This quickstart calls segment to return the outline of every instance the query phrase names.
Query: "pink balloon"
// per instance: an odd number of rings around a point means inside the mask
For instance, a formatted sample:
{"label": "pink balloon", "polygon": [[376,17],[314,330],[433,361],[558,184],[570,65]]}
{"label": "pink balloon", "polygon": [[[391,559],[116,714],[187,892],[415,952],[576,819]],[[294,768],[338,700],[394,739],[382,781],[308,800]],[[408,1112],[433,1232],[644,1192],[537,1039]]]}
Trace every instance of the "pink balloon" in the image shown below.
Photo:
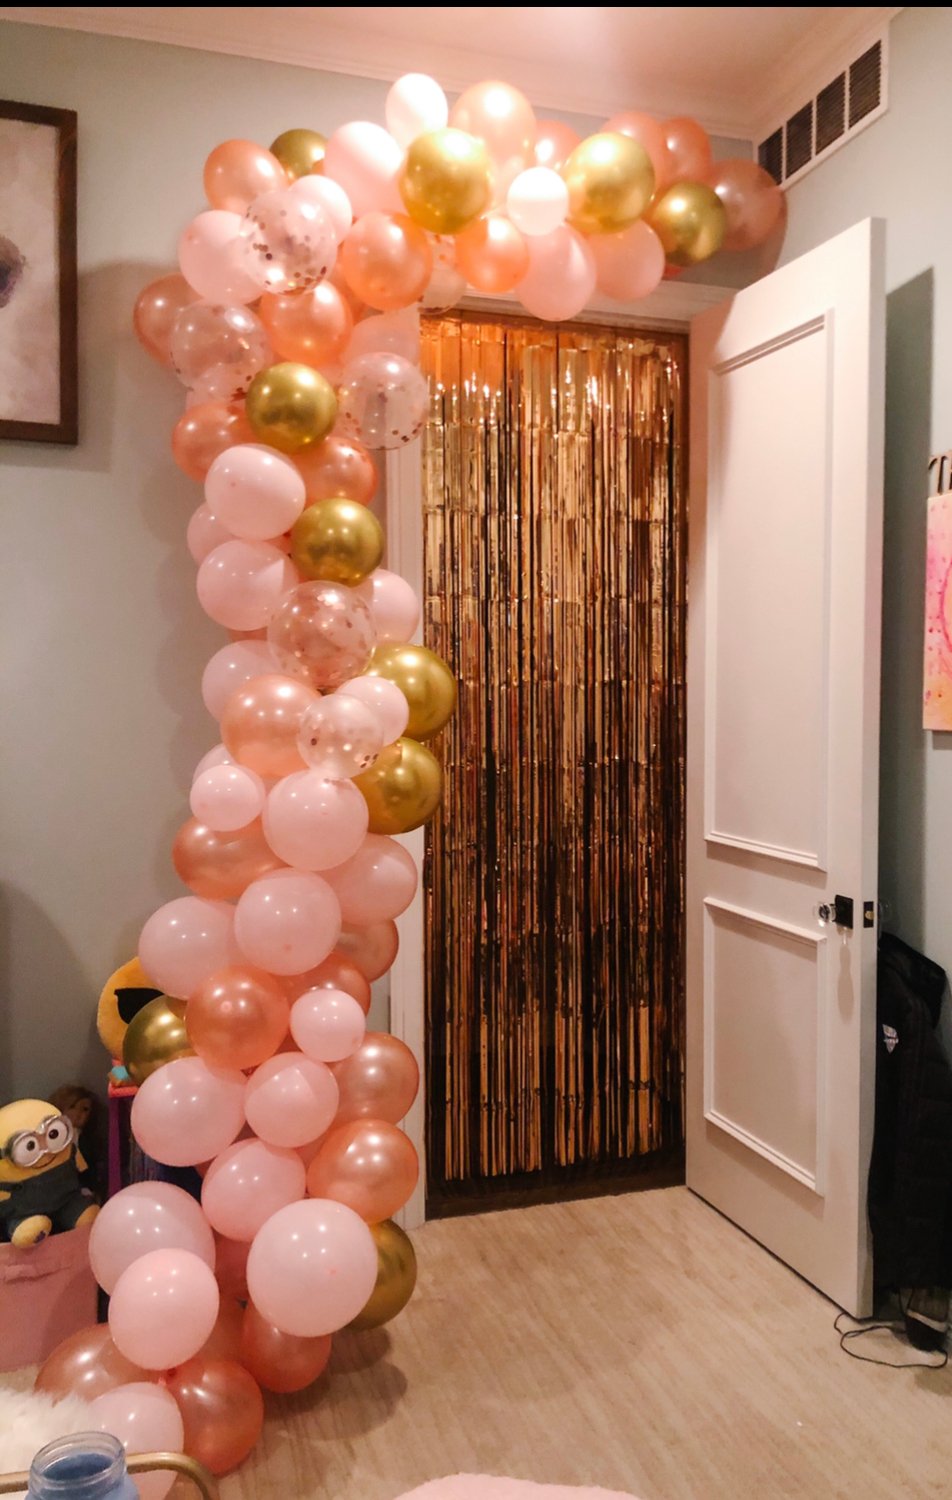
{"label": "pink balloon", "polygon": [[211,767],[193,780],[189,801],[192,813],[202,824],[216,832],[231,832],[245,827],[261,814],[265,799],[265,787],[261,777],[246,767],[232,765]]}
{"label": "pink balloon", "polygon": [[264,1225],[254,1240],[248,1259],[248,1282],[251,1299],[261,1316],[285,1333],[308,1337],[336,1332],[358,1315],[369,1299],[377,1280],[377,1249],[369,1228],[351,1209],[328,1200],[311,1199],[283,1208]]}
{"label": "pink balloon", "polygon": [[663,127],[671,164],[671,182],[703,182],[712,164],[712,150],[708,133],[698,122],[688,117],[675,117],[665,121]]}
{"label": "pink balloon", "polygon": [[244,1123],[244,1075],[237,1071],[211,1069],[198,1057],[182,1057],[169,1062],[148,1077],[140,1086],[133,1100],[131,1119],[133,1135],[144,1152],[154,1160],[169,1166],[190,1166],[209,1161],[220,1154],[236,1138]]}
{"label": "pink balloon", "polygon": [[392,965],[399,947],[399,934],[393,919],[385,919],[365,925],[344,924],[336,945],[339,954],[351,960],[369,981],[373,981],[381,977]]}
{"label": "pink balloon", "polygon": [[367,831],[369,815],[366,801],[351,781],[330,781],[319,771],[307,770],[282,778],[269,792],[263,817],[263,826],[267,842],[279,859],[299,870],[324,871],[340,864],[356,852]]}
{"label": "pink balloon", "polygon": [[326,581],[310,581],[296,586],[281,599],[268,625],[268,639],[282,671],[324,692],[334,689],[347,679],[363,671],[369,664],[376,639],[371,613],[366,600],[353,589]]}
{"label": "pink balloon", "polygon": [[395,311],[376,313],[363,319],[355,325],[342,357],[345,365],[365,354],[378,353],[396,354],[412,363],[418,363],[420,356],[419,314],[415,308],[403,308]]}
{"label": "pink balloon", "polygon": [[105,1203],[93,1225],[89,1242],[90,1263],[96,1280],[106,1293],[110,1293],[119,1277],[133,1262],[154,1249],[187,1249],[213,1268],[215,1263],[215,1247],[212,1232],[198,1203],[182,1189],[164,1182],[150,1181],[133,1184],[121,1190]]}
{"label": "pink balloon", "polygon": [[406,149],[418,135],[441,129],[447,125],[449,110],[448,102],[440,85],[430,75],[410,73],[399,77],[388,92],[385,108],[387,128],[402,148]]}
{"label": "pink balloon", "polygon": [[260,295],[260,287],[247,273],[241,261],[241,247],[238,237],[241,221],[239,214],[227,210],[213,209],[200,213],[187,227],[179,240],[178,255],[181,271],[187,282],[203,298],[211,302],[228,303],[249,303]]}
{"label": "pink balloon", "polygon": [[[262,1141],[285,1148],[300,1147],[322,1135],[332,1124],[338,1105],[338,1088],[333,1075],[323,1063],[314,1061],[299,1052],[282,1052],[260,1065],[247,1082],[245,1109],[249,1124]],[[297,1166],[303,1165],[296,1156]]]}
{"label": "pink balloon", "polygon": [[193,782],[208,769],[218,766],[235,764],[234,760],[224,745],[220,743],[211,748],[198,763],[193,774]]}
{"label": "pink balloon", "polygon": [[383,734],[384,744],[391,744],[404,733],[409,719],[409,703],[397,685],[386,679],[361,675],[343,682],[338,690],[341,694],[358,699],[373,709],[379,717]]}
{"label": "pink balloon", "polygon": [[420,600],[410,584],[400,575],[383,568],[378,568],[356,588],[368,602],[374,622],[378,643],[405,643],[410,641],[419,626],[421,615]]}
{"label": "pink balloon", "polygon": [[655,173],[655,197],[662,195],[674,181],[674,160],[667,144],[665,127],[651,116],[639,111],[624,111],[609,119],[603,128],[605,132],[621,133],[639,142],[648,153]]}
{"label": "pink balloon", "polygon": [[353,856],[329,872],[327,878],[338,897],[344,922],[358,926],[395,918],[408,908],[416,893],[418,881],[417,865],[406,848],[391,837],[368,833]]}
{"label": "pink balloon", "polygon": [[308,990],[296,1000],[291,1010],[291,1034],[303,1054],[312,1060],[323,1063],[339,1062],[356,1052],[362,1043],[366,1032],[366,1019],[362,1007],[353,996],[341,990],[320,988]]}
{"label": "pink balloon", "polygon": [[255,630],[267,625],[281,597],[298,582],[299,575],[285,553],[267,542],[255,542],[236,539],[218,545],[200,564],[196,581],[199,600],[206,613],[217,623],[234,630]]}
{"label": "pink balloon", "polygon": [[184,307],[177,316],[170,334],[170,355],[172,366],[182,383],[202,400],[241,401],[256,374],[273,360],[268,334],[259,318],[246,306],[225,306],[199,301]]}
{"label": "pink balloon", "polygon": [[521,303],[531,315],[550,321],[562,321],[578,316],[593,293],[596,285],[596,268],[591,246],[585,238],[567,224],[546,235],[526,239],[530,267],[515,289]]}
{"label": "pink balloon", "polygon": [[275,659],[267,642],[253,640],[230,642],[219,650],[209,661],[203,674],[201,688],[203,699],[208,712],[219,720],[232,693],[256,677],[273,674],[275,670]]}
{"label": "pink balloon", "polygon": [[328,781],[336,781],[354,777],[370,767],[376,759],[383,745],[383,730],[379,715],[370,706],[358,699],[338,691],[320,698],[305,711],[298,735],[298,748],[302,757],[312,769]]}
{"label": "pink balloon", "polygon": [[402,212],[403,207],[396,180],[404,157],[400,147],[391,135],[380,126],[369,122],[357,121],[348,123],[333,132],[327,142],[323,164],[325,177],[339,184],[347,195],[355,218],[375,210]]}
{"label": "pink balloon", "polygon": [[202,1188],[202,1207],[210,1225],[220,1234],[234,1241],[251,1241],[265,1222],[278,1210],[303,1198],[305,1194],[305,1167],[297,1153],[268,1143],[260,1138],[237,1141],[213,1161],[205,1176]]}
{"label": "pink balloon", "polygon": [[213,461],[205,480],[205,496],[211,512],[234,536],[253,541],[268,541],[289,530],[303,510],[305,501],[305,483],[293,462],[267,445],[240,444],[226,450]]}
{"label": "pink balloon", "polygon": [[766,240],[779,222],[784,206],[783,193],[772,177],[754,161],[740,159],[727,159],[713,163],[703,180],[714,190],[724,206],[727,224],[723,248],[734,251],[751,249]]}
{"label": "pink balloon", "polygon": [[309,196],[284,189],[263,193],[249,205],[241,225],[241,249],[243,268],[261,290],[273,294],[305,292],[316,286],[333,268],[337,254],[337,235],[330,217],[322,206]]}
{"label": "pink balloon", "polygon": [[[87,1414],[89,1430],[108,1433],[120,1441],[128,1454],[152,1452],[181,1452],[184,1445],[184,1422],[175,1399],[161,1384],[149,1382],[136,1382],[115,1387],[90,1403]],[[164,1500],[175,1482],[175,1474],[158,1472],[136,1476],[133,1481],[141,1500]]]}
{"label": "pink balloon", "polygon": [[323,175],[307,174],[296,180],[290,187],[291,192],[319,206],[327,215],[335,232],[338,242],[344,238],[351,226],[354,217],[351,203],[344,189],[336,182]]}
{"label": "pink balloon", "polygon": [[137,1260],[122,1273],[113,1289],[109,1309],[109,1329],[118,1351],[144,1369],[167,1370],[192,1358],[203,1347],[215,1324],[219,1309],[219,1291],[213,1270],[197,1256],[183,1249],[156,1249]]}
{"label": "pink balloon", "polygon": [[138,954],[144,971],[153,984],[168,995],[186,1000],[213,972],[236,961],[237,953],[234,932],[234,909],[225,902],[204,900],[192,895],[174,900],[159,908],[145,923],[140,936]]}
{"label": "pink balloon", "polygon": [[187,546],[194,561],[199,564],[217,547],[223,543],[232,539],[232,535],[213,515],[207,504],[203,502],[194,512],[188,524],[186,535]]}
{"label": "pink balloon", "polygon": [[338,417],[335,431],[340,435],[363,443],[371,449],[392,449],[408,443],[422,432],[427,412],[428,396],[426,381],[419,368],[399,355],[383,353],[369,353],[349,362],[344,368],[338,390]]}
{"label": "pink balloon", "polygon": [[518,230],[525,236],[543,236],[551,233],[565,222],[569,207],[568,187],[559,173],[550,167],[535,165],[516,175],[509,187],[506,199],[506,209],[509,217]]}
{"label": "pink balloon", "polygon": [[277,871],[252,882],[240,897],[236,911],[235,930],[240,948],[250,962],[272,974],[291,975],[302,973],[320,964],[334,948],[340,932],[340,911],[337,899],[327,882],[315,874],[290,871]]}
{"label": "pink balloon", "polygon": [[659,285],[665,270],[665,253],[657,234],[644,220],[640,220],[618,233],[593,235],[589,243],[596,265],[598,289],[616,301],[628,302],[647,296]]}
{"label": "pink balloon", "polygon": [[[542,119],[537,122],[537,129],[534,148],[534,158],[536,165],[551,168],[558,171],[581,141],[579,134],[569,126],[560,121],[554,120]],[[618,128],[610,125],[605,129]]]}

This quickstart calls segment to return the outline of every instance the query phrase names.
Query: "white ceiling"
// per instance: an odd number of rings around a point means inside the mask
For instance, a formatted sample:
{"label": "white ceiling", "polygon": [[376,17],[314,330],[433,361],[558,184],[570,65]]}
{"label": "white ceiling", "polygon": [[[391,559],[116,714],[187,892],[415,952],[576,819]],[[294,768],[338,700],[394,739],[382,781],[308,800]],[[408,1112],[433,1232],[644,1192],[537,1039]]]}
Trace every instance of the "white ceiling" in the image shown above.
{"label": "white ceiling", "polygon": [[482,78],[500,75],[525,90],[537,106],[601,116],[632,106],[663,115],[692,113],[716,133],[752,139],[780,119],[786,102],[795,107],[819,87],[896,13],[896,8],[810,7],[538,7],[350,7],[0,7],[0,17],[169,43],[376,78],[392,78],[405,71],[428,71],[452,92]]}

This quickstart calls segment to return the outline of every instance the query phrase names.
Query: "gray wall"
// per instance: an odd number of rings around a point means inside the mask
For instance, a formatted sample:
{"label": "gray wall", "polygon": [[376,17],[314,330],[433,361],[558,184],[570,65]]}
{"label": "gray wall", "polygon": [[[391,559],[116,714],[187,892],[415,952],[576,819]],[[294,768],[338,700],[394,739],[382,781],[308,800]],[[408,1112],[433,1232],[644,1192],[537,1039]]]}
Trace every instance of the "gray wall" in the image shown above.
{"label": "gray wall", "polygon": [[[789,190],[789,227],[782,259],[789,260],[868,215],[887,220],[887,375],[880,891],[886,926],[925,951],[952,974],[952,735],[923,732],[921,714],[927,464],[931,453],[952,448],[952,196],[949,169],[948,63],[952,55],[952,8],[906,8],[891,24],[889,112]],[[952,1042],[947,1006],[946,1041]]]}

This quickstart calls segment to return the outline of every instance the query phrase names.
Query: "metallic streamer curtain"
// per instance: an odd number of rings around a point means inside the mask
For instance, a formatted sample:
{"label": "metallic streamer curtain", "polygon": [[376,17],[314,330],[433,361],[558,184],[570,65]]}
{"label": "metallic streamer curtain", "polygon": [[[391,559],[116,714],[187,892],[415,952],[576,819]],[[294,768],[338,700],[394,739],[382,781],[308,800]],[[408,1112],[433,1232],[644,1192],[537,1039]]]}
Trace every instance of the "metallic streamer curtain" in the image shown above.
{"label": "metallic streamer curtain", "polygon": [[424,448],[425,640],[449,661],[460,683],[460,707],[440,745],[446,776],[445,810],[429,830],[426,870],[429,1194],[432,1212],[447,1211],[456,1194],[563,1184],[579,1178],[622,1174],[679,1149],[683,1138],[683,872],[685,543],[683,342],[678,336],[551,328],[476,314],[425,319],[422,357],[433,395]]}

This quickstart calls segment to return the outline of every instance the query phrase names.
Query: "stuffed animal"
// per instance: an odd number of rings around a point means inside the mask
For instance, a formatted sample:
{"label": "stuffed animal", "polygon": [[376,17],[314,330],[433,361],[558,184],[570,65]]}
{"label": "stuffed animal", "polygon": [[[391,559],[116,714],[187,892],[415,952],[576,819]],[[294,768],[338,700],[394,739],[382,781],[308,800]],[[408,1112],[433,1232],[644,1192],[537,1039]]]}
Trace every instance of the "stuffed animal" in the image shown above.
{"label": "stuffed animal", "polygon": [[47,1102],[28,1098],[0,1108],[0,1226],[18,1249],[35,1245],[55,1231],[63,1231],[91,1223],[99,1211],[88,1189],[82,1187],[78,1173],[87,1166],[75,1145],[75,1129],[68,1117]]}
{"label": "stuffed animal", "polygon": [[103,987],[98,1004],[97,1029],[101,1040],[113,1060],[122,1059],[125,1034],[129,1024],[148,1003],[162,995],[162,991],[151,985],[136,957],[114,971]]}

